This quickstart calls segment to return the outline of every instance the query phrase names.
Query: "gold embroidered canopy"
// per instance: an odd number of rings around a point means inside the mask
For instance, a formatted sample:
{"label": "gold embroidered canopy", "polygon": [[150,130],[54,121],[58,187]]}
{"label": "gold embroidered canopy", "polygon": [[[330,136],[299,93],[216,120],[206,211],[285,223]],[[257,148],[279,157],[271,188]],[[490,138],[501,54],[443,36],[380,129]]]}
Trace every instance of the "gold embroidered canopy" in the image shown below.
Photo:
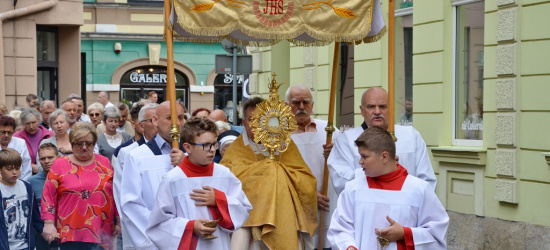
{"label": "gold embroidered canopy", "polygon": [[299,45],[323,45],[333,42],[360,43],[377,41],[385,32],[385,27],[380,7],[380,0],[218,0],[174,0],[170,17],[171,26],[175,37],[183,41],[205,43],[216,43],[225,38],[240,45],[259,46],[269,46],[283,40],[288,40]]}

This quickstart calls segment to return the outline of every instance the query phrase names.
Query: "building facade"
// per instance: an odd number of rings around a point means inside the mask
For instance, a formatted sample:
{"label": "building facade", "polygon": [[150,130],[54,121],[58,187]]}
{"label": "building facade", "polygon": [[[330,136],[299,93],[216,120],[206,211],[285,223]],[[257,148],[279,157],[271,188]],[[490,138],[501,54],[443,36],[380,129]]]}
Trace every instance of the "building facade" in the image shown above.
{"label": "building facade", "polygon": [[60,96],[66,96],[71,93],[79,91],[80,76],[78,73],[80,69],[80,27],[82,23],[82,2],[69,0],[49,0],[45,1],[33,0],[21,0],[17,1],[1,1],[0,6],[0,72],[0,102],[6,105],[10,110],[17,106],[26,106],[25,98],[27,94],[36,94],[42,99],[58,100]]}
{"label": "building facade", "polygon": [[[407,111],[406,105],[411,103],[414,120],[410,122],[422,135],[431,152],[431,159],[438,179],[437,194],[449,213],[451,220],[447,237],[449,249],[547,249],[549,245],[550,220],[546,209],[550,202],[545,197],[550,191],[550,133],[545,126],[550,120],[550,101],[544,97],[550,81],[550,30],[546,26],[549,20],[550,0],[426,0],[420,1],[397,1],[395,23],[395,109],[393,114],[397,123],[409,123],[399,117]],[[328,100],[332,63],[333,47],[298,47],[285,42],[269,48],[250,48],[254,58],[254,73],[250,77],[250,88],[253,94],[267,96],[267,85],[272,73],[276,73],[278,82],[303,83],[314,91],[314,114],[324,120],[328,113]],[[342,47],[337,94],[336,126],[357,126],[363,121],[359,109],[361,94],[370,87],[387,87],[388,71],[388,42],[387,35],[376,43]],[[388,1],[382,1],[383,14],[388,12]],[[281,96],[288,86],[280,88]]]}
{"label": "building facade", "polygon": [[[164,25],[163,6],[163,1],[109,1],[101,0],[93,1],[87,0],[84,4],[81,49],[83,79],[88,105],[96,101],[99,91],[109,91],[112,103],[122,101],[130,104],[143,98],[147,98],[147,93],[152,90],[158,93],[159,103],[166,99],[166,46],[163,40]],[[191,111],[201,107],[212,109],[216,107],[223,108],[227,105],[219,95],[217,89],[223,89],[228,83],[223,84],[223,77],[214,73],[215,54],[227,54],[219,44],[195,44],[174,41],[174,54],[176,78],[176,98]]]}

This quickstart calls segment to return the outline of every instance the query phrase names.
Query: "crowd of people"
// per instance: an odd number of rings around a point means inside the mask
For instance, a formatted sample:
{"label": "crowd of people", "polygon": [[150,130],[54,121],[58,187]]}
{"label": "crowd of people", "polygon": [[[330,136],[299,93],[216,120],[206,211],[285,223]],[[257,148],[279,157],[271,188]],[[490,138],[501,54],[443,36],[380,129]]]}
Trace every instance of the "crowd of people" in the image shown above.
{"label": "crowd of people", "polygon": [[[298,127],[285,151],[276,154],[276,160],[271,159],[262,144],[255,144],[251,120],[257,104],[265,100],[259,97],[250,98],[243,106],[243,126],[230,125],[223,110],[197,109],[189,114],[183,105],[176,105],[177,125],[180,130],[178,146],[172,141],[170,102],[157,103],[157,94],[150,92],[148,98],[131,105],[110,103],[109,92],[100,92],[97,101],[86,108],[80,95],[71,94],[56,108],[56,103],[47,99],[39,103],[35,95],[27,95],[27,107],[10,111],[0,103],[0,197],[2,201],[0,221],[7,226],[0,228],[0,250],[7,249],[268,249],[409,249],[445,249],[449,217],[435,194],[436,180],[424,140],[412,126],[395,126],[396,144],[388,131],[387,92],[381,88],[370,88],[362,94],[360,110],[364,120],[362,125],[344,132],[334,131],[333,143],[325,144],[327,121],[313,118],[313,93],[308,87],[297,84],[288,88],[285,99],[296,119]],[[325,160],[330,172],[327,195],[322,193]],[[318,230],[319,218],[324,213],[326,226],[322,232]],[[317,246],[318,237],[324,238],[324,246]]]}

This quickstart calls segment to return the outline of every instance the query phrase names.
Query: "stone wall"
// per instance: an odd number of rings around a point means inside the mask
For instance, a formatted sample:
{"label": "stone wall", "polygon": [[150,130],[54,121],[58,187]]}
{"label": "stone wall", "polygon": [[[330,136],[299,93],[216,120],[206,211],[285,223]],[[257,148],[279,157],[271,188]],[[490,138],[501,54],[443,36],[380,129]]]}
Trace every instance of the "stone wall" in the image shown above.
{"label": "stone wall", "polygon": [[519,222],[502,220],[488,217],[482,217],[469,214],[465,214],[448,211],[450,221],[447,236],[447,245],[449,250],[480,249],[493,249],[497,250],[516,249],[536,250],[546,249],[550,249],[550,227]]}

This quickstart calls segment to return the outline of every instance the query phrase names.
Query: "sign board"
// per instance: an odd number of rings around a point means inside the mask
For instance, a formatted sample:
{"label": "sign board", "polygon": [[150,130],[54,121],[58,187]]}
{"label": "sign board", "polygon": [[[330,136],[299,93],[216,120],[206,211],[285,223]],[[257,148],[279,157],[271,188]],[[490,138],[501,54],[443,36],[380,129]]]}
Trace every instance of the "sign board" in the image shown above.
{"label": "sign board", "polygon": [[[215,72],[218,74],[229,74],[233,73],[233,56],[224,54],[217,54],[215,58]],[[236,69],[237,74],[252,74],[252,55],[237,55],[237,65]]]}

